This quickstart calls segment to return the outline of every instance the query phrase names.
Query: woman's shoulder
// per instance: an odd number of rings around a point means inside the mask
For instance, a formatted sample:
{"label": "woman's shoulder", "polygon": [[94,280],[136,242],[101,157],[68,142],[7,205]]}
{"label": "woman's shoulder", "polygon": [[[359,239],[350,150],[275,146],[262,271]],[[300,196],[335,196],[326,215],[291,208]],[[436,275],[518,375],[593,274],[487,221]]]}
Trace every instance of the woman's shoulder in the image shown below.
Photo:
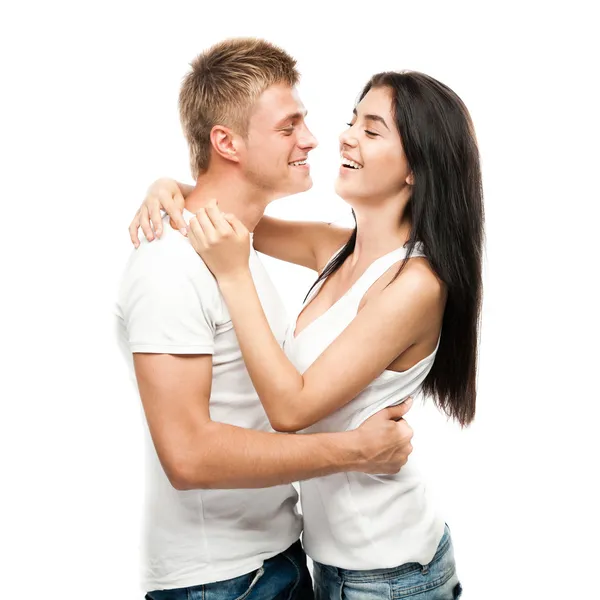
{"label": "woman's shoulder", "polygon": [[396,275],[400,267],[401,261],[392,265],[364,296],[363,304],[379,296],[385,292],[386,297],[391,300],[402,300],[410,297],[419,303],[434,304],[445,301],[446,295],[446,287],[444,283],[439,277],[425,256],[416,256],[409,260],[398,277]]}

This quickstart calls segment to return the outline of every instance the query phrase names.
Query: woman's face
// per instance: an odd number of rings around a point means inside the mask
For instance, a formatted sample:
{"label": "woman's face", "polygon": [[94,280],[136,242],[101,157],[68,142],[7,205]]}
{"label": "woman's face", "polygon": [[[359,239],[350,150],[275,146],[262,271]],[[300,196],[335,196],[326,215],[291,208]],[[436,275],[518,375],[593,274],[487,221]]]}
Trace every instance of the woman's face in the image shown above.
{"label": "woman's face", "polygon": [[346,201],[367,201],[371,203],[396,195],[408,185],[412,185],[412,176],[395,123],[390,89],[386,87],[371,88],[355,109],[352,121],[340,137],[340,148],[342,163],[335,185],[336,193]]}

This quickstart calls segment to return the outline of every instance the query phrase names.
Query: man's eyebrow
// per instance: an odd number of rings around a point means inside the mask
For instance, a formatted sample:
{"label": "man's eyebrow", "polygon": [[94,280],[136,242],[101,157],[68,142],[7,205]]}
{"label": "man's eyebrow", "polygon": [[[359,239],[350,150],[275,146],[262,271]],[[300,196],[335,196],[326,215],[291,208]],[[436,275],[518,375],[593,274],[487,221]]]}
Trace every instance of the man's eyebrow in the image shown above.
{"label": "man's eyebrow", "polygon": [[[378,122],[381,122],[390,132],[390,130],[384,118],[378,115],[372,114],[367,114],[362,117],[366,120],[370,120]],[[357,113],[356,108],[353,109],[353,114],[358,117]]]}
{"label": "man's eyebrow", "polygon": [[280,127],[289,122],[300,119],[305,118],[308,113],[305,109],[304,111],[298,111],[290,114],[286,116],[277,123],[276,127]]}

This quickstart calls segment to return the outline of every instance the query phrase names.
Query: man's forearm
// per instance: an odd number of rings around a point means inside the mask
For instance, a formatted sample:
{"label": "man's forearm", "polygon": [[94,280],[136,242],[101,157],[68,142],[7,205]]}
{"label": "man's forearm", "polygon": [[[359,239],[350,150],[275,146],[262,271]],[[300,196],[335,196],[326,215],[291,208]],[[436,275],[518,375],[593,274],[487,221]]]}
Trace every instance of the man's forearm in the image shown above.
{"label": "man's forearm", "polygon": [[177,487],[183,489],[209,488],[218,489],[269,487],[344,471],[362,470],[363,459],[356,431],[350,432],[297,435],[271,433],[251,430],[215,422],[210,422],[202,426],[195,444],[188,449],[184,473]]}

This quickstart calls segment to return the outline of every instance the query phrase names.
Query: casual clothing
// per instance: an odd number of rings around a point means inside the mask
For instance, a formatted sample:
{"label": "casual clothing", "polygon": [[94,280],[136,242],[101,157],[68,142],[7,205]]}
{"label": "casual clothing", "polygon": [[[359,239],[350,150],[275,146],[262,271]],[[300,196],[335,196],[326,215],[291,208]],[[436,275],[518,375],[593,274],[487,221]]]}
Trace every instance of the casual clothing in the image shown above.
{"label": "casual clothing", "polygon": [[[272,430],[246,369],[227,309],[215,279],[185,237],[171,228],[165,215],[162,237],[150,243],[145,240],[131,255],[120,286],[117,309],[119,341],[134,378],[132,353],[189,354],[212,354],[213,376],[209,408],[211,420],[245,428],[266,431]],[[146,425],[148,464],[143,587],[146,591],[183,588],[220,582],[257,572],[265,561],[281,553],[298,540],[301,530],[301,519],[296,510],[297,494],[292,485],[255,489],[178,491],[172,487],[161,466]],[[287,321],[282,303],[255,251],[251,250],[250,269],[264,310],[276,338],[283,343]],[[193,215],[185,211],[187,220]]]}
{"label": "casual clothing", "polygon": [[408,563],[395,568],[355,571],[314,563],[315,600],[330,600],[344,598],[344,600],[457,600],[463,592],[456,573],[452,543],[447,526],[434,556],[431,561],[424,565],[417,563]]}
{"label": "casual clothing", "polygon": [[[395,567],[409,563],[429,564],[435,554],[444,531],[444,521],[436,513],[412,457],[397,475],[371,475],[357,472],[339,473],[300,482],[304,522],[303,546],[313,561],[346,569],[365,570]],[[323,314],[295,336],[295,322],[288,330],[285,346],[286,354],[300,372],[305,372],[310,366],[355,318],[361,300],[369,288],[392,266],[406,257],[406,249],[399,248],[373,262],[347,293]],[[310,433],[354,430],[377,411],[401,402],[417,393],[432,366],[438,348],[432,354],[405,372],[385,371],[350,402],[305,431]],[[313,290],[307,299],[305,305],[318,293],[324,279]],[[412,256],[423,256],[422,247],[418,246]]]}
{"label": "casual clothing", "polygon": [[146,595],[146,600],[312,600],[314,596],[312,587],[312,583],[306,563],[306,558],[299,541],[284,552],[264,561],[263,566],[253,572],[225,581],[179,589],[151,592]]}

